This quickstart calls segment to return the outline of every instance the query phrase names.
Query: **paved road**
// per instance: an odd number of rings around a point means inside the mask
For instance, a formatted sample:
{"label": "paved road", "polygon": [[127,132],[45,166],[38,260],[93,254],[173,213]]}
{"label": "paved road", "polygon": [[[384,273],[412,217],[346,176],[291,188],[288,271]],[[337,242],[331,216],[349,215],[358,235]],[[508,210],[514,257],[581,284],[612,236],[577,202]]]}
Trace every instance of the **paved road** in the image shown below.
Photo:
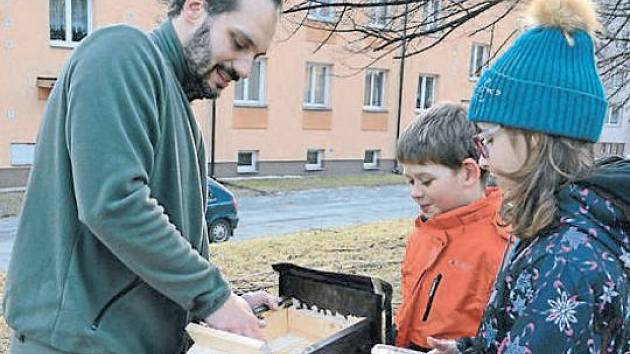
{"label": "paved road", "polygon": [[[417,208],[409,197],[406,185],[396,185],[394,186],[366,187],[355,187],[288,192],[269,196],[243,197],[238,200],[240,222],[232,241],[248,240],[263,236],[278,235],[312,229],[324,229],[349,225],[362,224],[375,221],[402,218],[412,218],[417,212]],[[16,228],[17,217],[0,218],[0,271],[6,271]]]}
{"label": "paved road", "polygon": [[408,187],[403,184],[393,186],[365,187],[353,187],[333,189],[311,190],[278,194],[273,196],[259,197],[243,197],[239,199],[239,216],[241,221],[235,232],[234,240],[246,240],[268,235],[276,235],[311,229],[324,229],[348,225],[362,224],[374,221],[412,217],[416,214],[418,209],[410,198],[408,192]]}
{"label": "paved road", "polygon": [[0,271],[6,271],[8,265],[11,248],[13,244],[14,235],[16,227],[17,219],[16,217],[9,217],[7,218],[0,218]]}

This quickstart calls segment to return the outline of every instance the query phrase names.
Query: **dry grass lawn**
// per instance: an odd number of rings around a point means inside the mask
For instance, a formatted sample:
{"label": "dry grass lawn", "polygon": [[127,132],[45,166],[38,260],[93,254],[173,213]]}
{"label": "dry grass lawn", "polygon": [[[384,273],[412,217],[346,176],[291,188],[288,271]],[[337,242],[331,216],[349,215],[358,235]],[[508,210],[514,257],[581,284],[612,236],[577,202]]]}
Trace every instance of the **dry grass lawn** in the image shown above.
{"label": "dry grass lawn", "polygon": [[7,216],[17,215],[19,213],[22,201],[24,194],[23,192],[6,192],[4,193],[0,192],[0,218]]}
{"label": "dry grass lawn", "polygon": [[257,195],[300,190],[326,188],[333,188],[357,186],[373,186],[382,185],[403,184],[406,182],[403,176],[386,172],[376,172],[373,174],[341,176],[325,176],[290,178],[262,178],[236,179],[220,179],[220,181],[226,185],[239,196],[252,195]]}
{"label": "dry grass lawn", "polygon": [[[374,172],[373,174],[341,176],[323,176],[291,178],[257,178],[220,180],[234,192],[239,197],[243,196],[262,195],[301,190],[327,188],[349,187],[354,186],[363,186],[367,187],[381,185],[404,184],[406,179],[403,176],[386,172]],[[19,213],[22,201],[24,196],[24,192],[0,192],[0,218],[8,216],[13,216]]]}
{"label": "dry grass lawn", "polygon": [[[279,262],[289,262],[307,267],[325,270],[378,277],[391,283],[394,287],[394,306],[398,306],[399,298],[400,263],[403,257],[406,235],[412,226],[411,220],[397,220],[329,230],[311,231],[277,237],[245,241],[229,242],[222,244],[213,244],[211,248],[213,262],[221,268],[238,293],[262,289],[276,292],[277,278],[270,265]],[[6,353],[11,332],[3,320],[0,320],[0,353]],[[4,274],[0,274],[0,287],[4,289]]]}

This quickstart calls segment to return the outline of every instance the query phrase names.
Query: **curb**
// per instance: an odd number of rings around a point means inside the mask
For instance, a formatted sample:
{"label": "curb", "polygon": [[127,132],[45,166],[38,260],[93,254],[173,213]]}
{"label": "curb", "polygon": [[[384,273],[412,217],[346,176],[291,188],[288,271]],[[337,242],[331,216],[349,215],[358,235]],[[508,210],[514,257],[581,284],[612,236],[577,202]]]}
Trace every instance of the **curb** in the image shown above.
{"label": "curb", "polygon": [[18,192],[22,192],[26,191],[26,187],[13,187],[9,188],[0,188],[0,193],[5,193]]}

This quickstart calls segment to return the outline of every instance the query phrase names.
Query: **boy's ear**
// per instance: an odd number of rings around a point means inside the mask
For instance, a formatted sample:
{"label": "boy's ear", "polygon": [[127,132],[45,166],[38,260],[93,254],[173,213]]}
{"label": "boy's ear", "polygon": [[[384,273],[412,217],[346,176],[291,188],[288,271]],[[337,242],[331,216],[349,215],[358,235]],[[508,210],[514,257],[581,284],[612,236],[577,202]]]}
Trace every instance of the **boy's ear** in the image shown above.
{"label": "boy's ear", "polygon": [[470,158],[467,158],[462,161],[461,173],[462,175],[462,181],[465,186],[473,186],[479,183],[481,176],[481,169],[478,163],[474,159]]}

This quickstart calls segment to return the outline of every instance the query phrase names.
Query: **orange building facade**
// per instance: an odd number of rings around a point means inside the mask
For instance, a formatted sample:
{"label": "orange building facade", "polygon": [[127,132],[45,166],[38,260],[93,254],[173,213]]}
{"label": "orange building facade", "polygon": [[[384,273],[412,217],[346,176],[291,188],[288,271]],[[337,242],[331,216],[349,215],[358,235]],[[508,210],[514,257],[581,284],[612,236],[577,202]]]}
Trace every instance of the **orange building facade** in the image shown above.
{"label": "orange building facade", "polygon": [[[282,20],[267,56],[256,63],[249,79],[230,86],[216,102],[214,133],[211,101],[194,102],[194,111],[205,138],[209,158],[214,155],[214,170],[217,177],[286,175],[334,175],[372,173],[393,170],[396,136],[421,110],[439,101],[467,102],[475,82],[476,71],[518,26],[519,18],[514,14],[491,29],[469,36],[475,26],[480,26],[481,22],[468,24],[430,51],[407,58],[405,62],[400,123],[397,116],[399,91],[400,61],[394,58],[398,51],[375,62],[366,55],[346,51],[347,38],[335,34],[321,47],[320,42],[328,37],[327,33],[311,28],[301,28],[296,33],[286,19]],[[113,1],[93,0],[59,0],[37,1],[0,0],[0,134],[0,188],[23,186],[26,181],[47,97],[64,63],[85,35],[110,24],[125,23],[149,31],[164,19],[166,8],[156,0]],[[613,135],[621,143],[614,149],[629,150],[623,141],[628,135],[628,124],[622,119]],[[309,16],[311,21],[325,21],[328,14],[320,11]]]}

